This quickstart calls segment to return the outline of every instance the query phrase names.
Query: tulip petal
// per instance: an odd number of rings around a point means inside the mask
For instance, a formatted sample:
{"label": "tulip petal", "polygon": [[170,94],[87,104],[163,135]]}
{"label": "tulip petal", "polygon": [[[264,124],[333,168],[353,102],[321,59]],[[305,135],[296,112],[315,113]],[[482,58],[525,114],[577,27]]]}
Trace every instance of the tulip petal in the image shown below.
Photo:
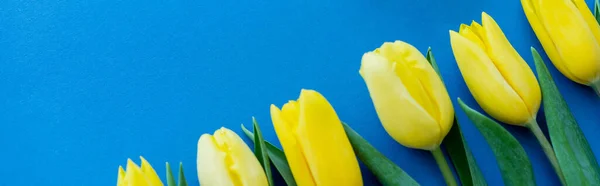
{"label": "tulip petal", "polygon": [[[381,47],[376,50],[376,54],[378,52],[382,55],[386,57],[388,61],[395,65],[395,70],[396,74],[404,84],[412,98],[428,112],[431,116],[437,119],[440,115],[436,105],[432,102],[424,88],[419,81],[419,77],[415,76],[409,66],[407,61],[412,60],[418,60],[413,57],[415,54],[407,50],[408,44],[398,41],[393,43],[389,42],[384,43]],[[420,54],[416,49],[416,53]],[[406,59],[411,58],[413,59]]]}
{"label": "tulip petal", "polygon": [[150,164],[150,163],[146,162],[148,161],[141,156],[140,155],[141,163],[141,170],[150,184],[153,185],[157,186],[161,186],[163,185],[159,177],[155,171]]}
{"label": "tulip petal", "polygon": [[222,128],[214,132],[214,140],[216,144],[221,150],[227,154],[225,162],[229,167],[229,172],[234,183],[234,185],[255,186],[267,186],[268,182],[265,174],[259,162],[251,150],[239,136],[234,132],[226,128]]}
{"label": "tulip petal", "polygon": [[586,81],[579,79],[569,71],[561,58],[555,45],[551,38],[546,29],[542,24],[541,20],[537,14],[539,9],[533,1],[538,1],[534,0],[521,0],[522,6],[530,25],[534,31],[544,50],[556,68],[563,74],[570,79],[583,85]]}
{"label": "tulip petal", "polygon": [[150,185],[142,171],[131,159],[128,159],[127,162],[125,180],[127,180],[127,184],[131,186],[146,185]]}
{"label": "tulip petal", "polygon": [[459,32],[459,34],[466,38],[480,47],[480,48],[485,49],[486,47],[481,37],[481,32],[477,32],[472,29],[468,26],[464,24],[461,24]]}
{"label": "tulip petal", "polygon": [[[404,69],[410,72],[404,72],[407,74],[411,73],[413,80],[400,78],[403,83],[410,81],[418,82],[423,91],[423,96],[425,94],[431,105],[428,112],[428,113],[436,119],[440,129],[440,143],[449,131],[453,123],[454,115],[454,110],[449,96],[445,86],[440,77],[427,60],[414,46],[404,43],[404,51],[408,51],[411,55],[406,56],[404,62],[402,63],[409,67]],[[396,72],[398,75],[398,66],[396,66]]]}
{"label": "tulip petal", "polygon": [[226,152],[224,152],[217,146],[213,136],[207,134],[203,134],[200,138],[198,142],[197,163],[197,168],[198,178],[201,185],[210,185],[231,186],[235,185],[233,181],[233,176],[230,175],[228,166],[225,161],[226,157]]}
{"label": "tulip petal", "polygon": [[297,131],[298,139],[300,143],[300,148],[302,148],[316,184],[319,185],[329,185],[362,186],[362,178],[359,165],[350,143],[345,133],[341,123],[334,109],[325,98],[319,93],[313,90],[307,90],[303,89],[298,100],[300,113]]}
{"label": "tulip petal", "polygon": [[454,31],[450,31],[451,43],[452,49],[457,63],[465,81],[470,91],[481,107],[489,114],[495,118],[505,123],[517,125],[526,123],[531,117],[525,105],[519,96],[505,80],[504,78],[484,51],[472,42]]}
{"label": "tulip petal", "polygon": [[[402,82],[406,87],[412,98],[416,100],[421,107],[425,109],[430,116],[438,122],[441,114],[437,104],[433,101],[429,91],[425,88],[432,89],[432,87],[427,87],[420,81],[426,81],[425,77],[421,77],[426,73],[419,73],[421,76],[417,75],[417,69],[412,69],[407,62],[398,62],[393,64],[395,68],[396,75],[399,77]],[[421,99],[416,99],[417,96]]]}
{"label": "tulip petal", "polygon": [[486,42],[487,54],[506,81],[519,96],[526,106],[532,118],[535,118],[541,103],[541,91],[537,80],[532,70],[518,53],[507,39],[503,32],[493,18],[488,15],[487,13],[483,12],[482,17],[483,28],[485,31],[484,37]]}
{"label": "tulip petal", "polygon": [[578,80],[583,80],[583,83],[588,84],[597,78],[600,71],[600,46],[590,28],[587,24],[584,18],[574,4],[568,0],[553,0],[549,1],[541,0],[537,0],[539,5],[539,14],[542,25],[544,25],[550,38],[554,38],[553,41],[558,50],[559,54],[563,61],[567,70],[577,77]]}
{"label": "tulip petal", "polygon": [[306,186],[316,185],[313,179],[312,174],[308,166],[307,161],[301,148],[294,132],[298,120],[286,119],[285,116],[289,117],[298,118],[296,102],[291,101],[284,106],[286,112],[285,114],[274,105],[271,105],[270,110],[272,121],[278,138],[283,148],[286,157],[295,180],[298,185]]}
{"label": "tulip petal", "polygon": [[[484,29],[480,24],[473,20],[471,23],[470,27],[469,28],[476,34],[481,37],[485,31],[484,30]],[[481,39],[483,39],[482,37]]]}
{"label": "tulip petal", "polygon": [[118,175],[117,186],[123,186],[127,185],[125,181],[125,177],[126,173],[123,169],[122,166],[119,166],[118,171]]}
{"label": "tulip petal", "polygon": [[403,83],[397,75],[392,64],[389,63],[386,58],[371,52],[363,55],[360,73],[365,81],[376,110],[381,122],[388,134],[401,144],[408,147],[427,150],[433,149],[439,145],[441,136],[441,130],[435,119],[423,108],[418,103],[407,90]]}
{"label": "tulip petal", "polygon": [[597,21],[595,17],[592,13],[584,0],[572,0],[572,1],[575,5],[577,8],[590,29],[592,33],[593,33],[597,43],[600,43],[600,26]]}

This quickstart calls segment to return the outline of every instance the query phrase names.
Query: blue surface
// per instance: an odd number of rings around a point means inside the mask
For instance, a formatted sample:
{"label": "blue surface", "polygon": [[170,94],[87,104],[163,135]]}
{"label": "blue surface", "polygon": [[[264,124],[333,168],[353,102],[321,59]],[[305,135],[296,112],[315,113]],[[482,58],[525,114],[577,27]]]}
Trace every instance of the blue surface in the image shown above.
{"label": "blue surface", "polygon": [[[122,1],[34,1],[0,0],[0,123],[0,157],[4,162],[0,171],[1,185],[115,185],[118,165],[125,165],[127,157],[145,156],[162,176],[164,172],[163,162],[183,162],[191,185],[197,185],[195,165],[196,143],[199,136],[224,126],[240,132],[240,123],[250,124],[252,115],[260,122],[266,139],[277,143],[270,119],[268,107],[272,103],[280,106],[290,99],[296,99],[301,88],[316,89],[326,96],[336,109],[339,116],[423,185],[443,185],[443,179],[429,153],[405,148],[386,135],[377,117],[365,85],[358,73],[362,54],[379,46],[385,41],[402,40],[411,43],[424,52],[430,45],[433,49],[452,98],[460,97],[471,106],[476,106],[461,77],[451,52],[448,29],[458,30],[459,24],[480,19],[481,11],[486,11],[496,19],[514,46],[532,66],[530,46],[541,48],[526,20],[519,1],[487,0],[422,1],[408,0],[330,0],[307,2],[298,0],[282,1],[260,0],[256,1],[234,0],[212,1],[183,0],[175,1],[138,0]],[[550,64],[552,74],[596,154],[600,159],[600,101],[590,89],[567,80]],[[454,103],[467,140],[488,182],[492,185],[502,185],[501,177],[491,150],[480,134]],[[557,185],[558,181],[537,142],[524,128],[506,126],[524,146],[533,164],[537,183],[541,185]],[[377,185],[375,178],[363,168],[365,185]]]}

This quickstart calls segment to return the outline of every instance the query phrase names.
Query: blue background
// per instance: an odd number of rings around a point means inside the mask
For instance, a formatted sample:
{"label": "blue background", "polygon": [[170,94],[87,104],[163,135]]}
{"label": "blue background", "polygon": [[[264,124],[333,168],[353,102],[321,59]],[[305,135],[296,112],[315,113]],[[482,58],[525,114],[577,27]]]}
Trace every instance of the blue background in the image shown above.
{"label": "blue background", "polygon": [[[164,175],[164,162],[183,162],[191,185],[197,185],[195,165],[197,139],[204,133],[211,133],[223,125],[241,134],[240,123],[251,124],[251,117],[255,116],[261,124],[265,138],[278,144],[269,116],[269,105],[273,103],[280,106],[288,100],[297,98],[301,88],[315,89],[324,94],[336,109],[340,117],[423,185],[443,185],[443,179],[429,152],[408,149],[398,144],[387,135],[380,124],[365,85],[358,73],[362,54],[376,48],[386,41],[402,40],[411,43],[424,52],[431,46],[439,64],[469,144],[488,182],[492,185],[502,185],[501,177],[491,150],[481,135],[456,104],[456,96],[478,109],[462,79],[450,49],[448,30],[457,30],[460,23],[469,23],[473,19],[480,21],[481,11],[485,11],[494,17],[514,46],[532,66],[530,46],[541,48],[525,17],[518,0],[449,0],[325,0],[309,2],[298,0],[228,0],[214,1],[188,0],[70,1],[64,0],[46,1],[2,0],[0,4],[0,144],[3,165],[0,169],[0,185],[115,185],[118,165],[124,165],[129,156],[139,162],[138,156],[143,155],[151,162],[160,175]],[[600,159],[600,99],[588,88],[569,81],[549,65],[552,74],[596,154]],[[533,164],[538,185],[557,185],[558,181],[536,140],[526,129],[505,125],[524,146]],[[363,169],[365,185],[377,185],[371,173]]]}

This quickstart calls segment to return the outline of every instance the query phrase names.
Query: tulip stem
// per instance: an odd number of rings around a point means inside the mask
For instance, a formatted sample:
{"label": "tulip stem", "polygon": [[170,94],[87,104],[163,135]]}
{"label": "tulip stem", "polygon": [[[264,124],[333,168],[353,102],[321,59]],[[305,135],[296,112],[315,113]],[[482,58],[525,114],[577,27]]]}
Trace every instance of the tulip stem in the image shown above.
{"label": "tulip stem", "polygon": [[593,82],[590,85],[594,90],[599,97],[600,97],[600,80],[597,80]]}
{"label": "tulip stem", "polygon": [[439,147],[438,147],[433,150],[431,150],[431,152],[438,165],[439,168],[442,173],[446,183],[449,186],[457,186],[457,183],[453,174],[448,164],[442,151]]}
{"label": "tulip stem", "polygon": [[532,119],[531,121],[526,124],[526,125],[531,131],[537,139],[541,146],[542,146],[543,150],[554,169],[562,184],[562,185],[566,185],[566,183],[558,162],[557,158],[552,147],[550,143],[541,130],[536,120]]}

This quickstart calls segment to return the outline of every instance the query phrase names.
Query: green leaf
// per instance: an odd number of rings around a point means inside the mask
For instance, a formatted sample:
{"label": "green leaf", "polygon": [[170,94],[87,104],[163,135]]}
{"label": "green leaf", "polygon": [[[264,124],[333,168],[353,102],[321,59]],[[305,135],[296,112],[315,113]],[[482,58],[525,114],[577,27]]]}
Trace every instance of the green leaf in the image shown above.
{"label": "green leaf", "polygon": [[487,184],[470,150],[467,145],[466,141],[463,136],[461,132],[460,126],[456,118],[452,127],[450,131],[443,141],[443,143],[447,151],[449,156],[452,161],[463,186],[486,186]]}
{"label": "green leaf", "polygon": [[[468,147],[468,145],[461,132],[460,126],[457,120],[455,118],[453,126],[445,138],[443,143],[454,166],[460,179],[463,186],[486,186],[487,184],[471,152]],[[426,57],[429,62],[437,73],[440,78],[443,81],[439,68],[433,55],[430,47],[427,52]]]}
{"label": "green leaf", "polygon": [[594,11],[594,15],[598,23],[599,22],[600,24],[600,4],[598,0],[595,0]]}
{"label": "green leaf", "polygon": [[186,179],[184,173],[184,169],[182,164],[180,161],[179,172],[179,185],[177,186],[186,186],[188,185],[186,181]]}
{"label": "green leaf", "polygon": [[579,127],[567,104],[560,93],[553,80],[548,70],[538,52],[533,48],[531,48],[538,76],[543,98],[543,105],[551,141],[557,158],[562,171],[568,185],[600,185],[600,168],[594,155],[582,131]]}
{"label": "green leaf", "polygon": [[497,160],[497,163],[501,171],[505,185],[512,186],[523,186],[536,185],[533,172],[532,166],[523,147],[519,143],[510,133],[496,122],[488,117],[474,110],[468,106],[459,98],[458,99],[459,104],[469,118],[479,130],[490,146]]}
{"label": "green leaf", "polygon": [[431,64],[433,68],[439,76],[441,78],[442,78],[441,73],[440,74],[439,68],[434,57],[432,53],[432,49],[430,48],[429,47],[426,55],[426,58],[430,64]]}
{"label": "green leaf", "polygon": [[[296,186],[296,183],[286,158],[284,152],[269,142],[265,140],[265,146],[270,159],[273,164],[278,171],[281,175],[288,186]],[[247,129],[246,129],[244,125],[242,124],[241,126],[244,133],[254,142],[254,134]]]}
{"label": "green leaf", "polygon": [[166,166],[166,170],[167,176],[166,174],[167,181],[167,185],[170,186],[176,186],[176,182],[173,175],[171,168],[169,163],[167,161]]}
{"label": "green leaf", "polygon": [[265,143],[263,139],[261,131],[255,118],[254,117],[252,118],[253,122],[253,129],[255,134],[253,139],[254,143],[254,147],[255,155],[264,169],[270,186],[274,186],[274,185],[271,172],[271,168],[267,150],[265,147]]}
{"label": "green leaf", "polygon": [[411,177],[404,171],[381,153],[366,140],[363,138],[355,131],[345,123],[342,123],[347,135],[350,142],[355,152],[358,157],[369,169],[378,179],[382,185],[388,186],[394,186],[398,185],[407,186],[418,186],[419,184]]}

